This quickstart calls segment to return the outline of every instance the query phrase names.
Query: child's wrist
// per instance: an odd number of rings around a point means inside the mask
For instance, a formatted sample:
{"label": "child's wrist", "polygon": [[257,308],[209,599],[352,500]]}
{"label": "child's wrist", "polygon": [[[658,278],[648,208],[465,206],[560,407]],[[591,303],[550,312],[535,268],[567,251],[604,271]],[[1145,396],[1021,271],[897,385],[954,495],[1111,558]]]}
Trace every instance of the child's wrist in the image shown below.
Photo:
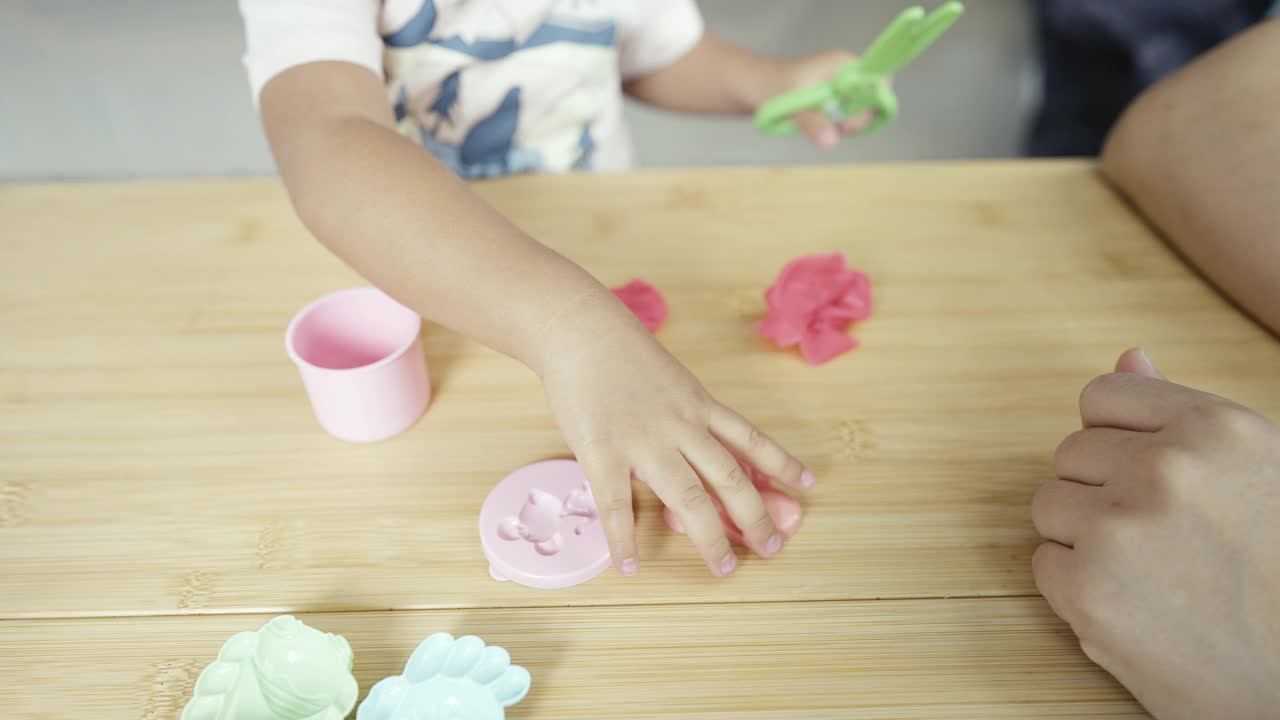
{"label": "child's wrist", "polygon": [[763,104],[794,86],[794,74],[791,61],[772,58],[761,57],[747,70],[746,79],[738,92],[738,100],[749,113],[753,113]]}
{"label": "child's wrist", "polygon": [[542,378],[553,364],[561,364],[634,324],[635,319],[610,290],[583,272],[585,281],[574,292],[564,294],[553,303],[549,303],[546,315],[523,339],[517,351],[517,358]]}

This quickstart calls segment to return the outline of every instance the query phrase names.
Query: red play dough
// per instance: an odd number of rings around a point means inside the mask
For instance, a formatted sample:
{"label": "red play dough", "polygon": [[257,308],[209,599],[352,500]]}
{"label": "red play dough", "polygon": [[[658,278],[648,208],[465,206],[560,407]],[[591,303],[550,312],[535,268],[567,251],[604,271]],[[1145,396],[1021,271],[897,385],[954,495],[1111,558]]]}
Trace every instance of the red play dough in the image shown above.
{"label": "red play dough", "polygon": [[663,297],[654,286],[641,279],[635,279],[626,285],[613,289],[613,293],[628,307],[651,333],[655,333],[669,314],[669,309]]}
{"label": "red play dough", "polygon": [[857,341],[847,335],[847,329],[853,322],[865,319],[871,314],[871,286],[869,278],[863,273],[848,267],[842,253],[800,256],[784,266],[775,282],[764,294],[770,311],[758,327],[759,334],[781,348],[799,347],[803,358],[812,365],[822,364],[857,346]]}

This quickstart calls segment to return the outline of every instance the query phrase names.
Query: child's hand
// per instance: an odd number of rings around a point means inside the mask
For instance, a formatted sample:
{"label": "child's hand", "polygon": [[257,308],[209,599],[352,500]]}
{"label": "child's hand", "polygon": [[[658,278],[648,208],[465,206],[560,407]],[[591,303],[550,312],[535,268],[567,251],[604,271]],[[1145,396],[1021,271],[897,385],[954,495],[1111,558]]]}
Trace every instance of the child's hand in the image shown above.
{"label": "child's hand", "polygon": [[1129,351],[1118,362],[1117,372],[1088,384],[1080,399],[1083,430],[1070,435],[1058,448],[1055,460],[1057,478],[1042,486],[1032,502],[1032,518],[1046,540],[1033,557],[1035,581],[1056,612],[1071,625],[1087,655],[1116,676],[1157,718],[1260,718],[1280,707],[1280,532],[1280,429],[1263,417],[1226,399],[1165,381],[1140,351]]}
{"label": "child's hand", "polygon": [[738,455],[769,476],[796,490],[809,490],[815,478],[802,464],[739,415],[715,401],[686,368],[667,352],[613,296],[596,300],[545,334],[540,375],[567,442],[588,475],[616,567],[627,576],[638,571],[631,492],[632,476],[648,484],[665,504],[676,513],[714,575],[732,575],[737,561],[708,492],[715,492],[753,550],[767,557],[780,551],[783,540],[766,511],[755,485],[734,457]]}
{"label": "child's hand", "polygon": [[[783,84],[774,95],[828,81],[842,68],[858,56],[843,50],[830,50],[783,62]],[[873,121],[874,115],[872,111],[865,111],[838,123],[834,122],[821,110],[809,110],[790,116],[797,126],[818,148],[831,149],[837,145],[840,137],[862,131]]]}

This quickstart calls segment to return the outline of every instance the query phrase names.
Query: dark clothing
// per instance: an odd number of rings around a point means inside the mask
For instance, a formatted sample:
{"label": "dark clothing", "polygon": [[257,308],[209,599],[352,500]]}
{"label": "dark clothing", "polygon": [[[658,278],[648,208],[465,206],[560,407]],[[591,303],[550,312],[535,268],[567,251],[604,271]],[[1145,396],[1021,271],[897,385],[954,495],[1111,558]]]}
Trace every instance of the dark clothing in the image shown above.
{"label": "dark clothing", "polygon": [[1035,0],[1036,20],[1043,76],[1043,98],[1028,139],[1028,153],[1034,156],[1097,156],[1108,131],[1125,107],[1148,87],[1216,45],[1263,19],[1275,0]]}

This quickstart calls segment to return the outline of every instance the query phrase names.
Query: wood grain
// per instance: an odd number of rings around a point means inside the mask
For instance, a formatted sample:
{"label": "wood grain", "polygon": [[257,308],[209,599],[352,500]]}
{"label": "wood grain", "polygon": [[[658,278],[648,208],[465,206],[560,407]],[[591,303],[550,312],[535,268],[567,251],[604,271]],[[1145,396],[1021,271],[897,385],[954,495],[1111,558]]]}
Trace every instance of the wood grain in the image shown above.
{"label": "wood grain", "polygon": [[[808,462],[820,475],[802,532],[775,561],[748,559],[731,582],[709,578],[685,541],[663,529],[654,497],[640,493],[641,574],[631,581],[608,575],[571,591],[537,592],[489,580],[476,538],[475,512],[490,486],[516,466],[566,453],[532,376],[516,364],[435,327],[425,339],[438,399],[418,427],[373,447],[345,445],[318,431],[281,344],[284,324],[306,300],[358,280],[306,236],[275,180],[0,187],[0,707],[16,718],[175,718],[197,674],[227,637],[282,611],[327,611],[303,619],[352,640],[361,687],[398,670],[416,642],[434,630],[475,633],[506,647],[535,673],[535,691],[512,718],[988,718],[1147,717],[1122,688],[1081,654],[1071,633],[1034,594],[1028,559],[1037,541],[1025,510],[1059,439],[1076,426],[1075,393],[1128,345],[1144,344],[1169,376],[1280,415],[1279,345],[1205,286],[1102,185],[1087,162],[1053,162],[645,173],[512,179],[478,186],[503,212],[613,285],[641,275],[663,289],[674,312],[660,336],[722,399],[742,410]],[[784,261],[799,253],[841,250],[875,281],[876,315],[857,329],[862,349],[816,370],[762,345],[750,329],[763,310],[760,295]]]}
{"label": "wood grain", "polygon": [[[520,225],[614,284],[642,275],[664,291],[674,312],[660,336],[719,395],[808,461],[820,477],[801,533],[776,561],[747,560],[732,583],[709,578],[686,541],[663,530],[653,497],[641,497],[641,573],[633,582],[610,576],[572,590],[546,594],[490,580],[474,528],[479,503],[503,474],[529,462],[566,453],[532,375],[514,363],[435,327],[425,338],[438,399],[413,431],[377,446],[351,446],[320,432],[281,344],[285,323],[309,299],[358,280],[306,235],[275,180],[0,187],[0,573],[0,617],[21,618],[235,612],[315,611],[1033,595],[1028,558],[1037,541],[1025,509],[1059,439],[1074,428],[1077,390],[1128,345],[1143,343],[1168,375],[1280,415],[1280,346],[1211,291],[1153,236],[1080,161],[842,168],[664,172],[510,179],[477,187]],[[876,315],[855,330],[863,348],[820,369],[768,348],[752,334],[763,291],[784,261],[800,253],[840,250],[875,283]]]}
{"label": "wood grain", "polygon": [[[533,675],[532,693],[507,716],[548,720],[662,718],[697,720],[1019,718],[1147,718],[1124,690],[1083,656],[1073,638],[1039,599],[985,599],[714,605],[374,612],[300,616],[316,628],[343,634],[353,646],[362,698],[375,681],[400,671],[416,643],[436,630],[478,635],[509,650]],[[171,720],[177,716],[199,672],[232,633],[261,626],[267,615],[0,621],[5,650],[0,656],[0,706],[19,720],[87,718],[98,720]]]}

